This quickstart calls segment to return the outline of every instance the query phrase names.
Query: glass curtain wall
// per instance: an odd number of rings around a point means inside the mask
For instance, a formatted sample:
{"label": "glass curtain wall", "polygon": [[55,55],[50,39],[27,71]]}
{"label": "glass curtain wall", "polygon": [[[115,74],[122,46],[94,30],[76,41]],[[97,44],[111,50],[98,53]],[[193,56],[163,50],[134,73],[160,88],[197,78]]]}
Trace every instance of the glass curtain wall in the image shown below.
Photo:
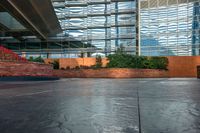
{"label": "glass curtain wall", "polygon": [[68,36],[74,39],[68,43],[73,43],[73,41],[82,41],[84,49],[84,45],[87,45],[87,48],[94,48],[94,51],[90,51],[91,53],[96,51],[101,52],[107,54],[114,52],[119,48],[121,48],[128,53],[135,54],[136,40],[136,25],[135,27],[136,19],[136,0],[113,0],[115,1],[109,0],[52,0],[53,4],[64,33],[59,36]]}
{"label": "glass curtain wall", "polygon": [[140,3],[140,36],[141,40],[140,41],[141,55],[156,56],[174,56],[195,55],[199,55],[199,38],[200,34],[199,29],[199,0],[141,0]]}

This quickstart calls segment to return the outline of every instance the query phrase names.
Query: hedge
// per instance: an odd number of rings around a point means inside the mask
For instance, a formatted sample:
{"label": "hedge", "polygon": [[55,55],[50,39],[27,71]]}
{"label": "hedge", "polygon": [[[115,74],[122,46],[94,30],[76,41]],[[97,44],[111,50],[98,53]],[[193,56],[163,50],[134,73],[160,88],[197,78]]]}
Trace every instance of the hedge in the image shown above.
{"label": "hedge", "polygon": [[125,54],[120,53],[122,54],[117,54],[109,55],[108,57],[109,63],[107,65],[108,68],[133,68],[150,69],[163,69],[167,70],[168,63],[168,59],[165,57],[153,57],[141,56],[137,56]]}
{"label": "hedge", "polygon": [[28,61],[33,62],[45,63],[44,62],[44,61],[42,57],[40,56],[39,56],[35,58],[34,58],[31,56],[28,60]]}

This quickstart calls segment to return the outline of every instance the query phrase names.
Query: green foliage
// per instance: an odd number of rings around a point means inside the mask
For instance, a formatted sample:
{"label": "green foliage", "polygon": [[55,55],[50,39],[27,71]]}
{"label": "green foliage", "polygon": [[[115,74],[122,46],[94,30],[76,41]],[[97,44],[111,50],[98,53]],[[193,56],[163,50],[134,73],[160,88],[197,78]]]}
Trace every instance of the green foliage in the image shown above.
{"label": "green foliage", "polygon": [[150,60],[152,59],[147,59],[143,61],[142,64],[143,68],[150,69],[155,69],[155,64],[152,64],[154,63]]}
{"label": "green foliage", "polygon": [[31,56],[28,60],[28,61],[33,62],[45,63],[44,62],[44,61],[42,57],[41,56],[34,58]]}
{"label": "green foliage", "polygon": [[101,56],[97,56],[96,59],[96,68],[101,68],[102,66],[102,60]]}
{"label": "green foliage", "polygon": [[150,59],[153,64],[154,64],[154,68],[157,69],[167,69],[168,63],[169,63],[167,58],[165,57],[151,57]]}
{"label": "green foliage", "polygon": [[34,62],[34,58],[32,57],[33,56],[29,57],[28,61],[33,62]]}
{"label": "green foliage", "polygon": [[59,60],[55,60],[50,64],[52,64],[54,69],[59,69]]}
{"label": "green foliage", "polygon": [[130,67],[131,64],[130,64],[132,60],[131,55],[127,55],[119,53],[113,55],[109,55],[108,58],[110,62],[107,64],[107,67],[112,68],[125,68]]}
{"label": "green foliage", "polygon": [[96,57],[96,64],[92,66],[91,67],[91,68],[96,69],[102,68],[102,57],[98,55]]}
{"label": "green foliage", "polygon": [[167,69],[168,63],[168,59],[165,57],[151,57],[141,56],[137,56],[125,54],[118,52],[118,53],[111,55],[108,56],[109,63],[107,65],[108,68],[133,68],[150,69]]}

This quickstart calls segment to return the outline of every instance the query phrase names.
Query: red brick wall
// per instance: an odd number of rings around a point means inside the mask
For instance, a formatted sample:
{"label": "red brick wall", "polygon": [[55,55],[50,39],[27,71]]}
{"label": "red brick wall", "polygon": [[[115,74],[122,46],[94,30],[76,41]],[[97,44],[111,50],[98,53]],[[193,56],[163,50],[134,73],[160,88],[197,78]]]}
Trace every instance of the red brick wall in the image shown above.
{"label": "red brick wall", "polygon": [[[60,59],[59,60],[60,64],[60,68],[68,68],[66,67],[75,68],[77,66],[91,66],[96,64],[96,58],[62,58]],[[108,62],[106,58],[105,58],[103,59],[102,60],[103,66],[107,66],[106,65]]]}
{"label": "red brick wall", "polygon": [[67,78],[167,78],[168,76],[168,71],[163,70],[147,69],[129,69],[117,68],[114,68],[110,69],[95,69],[97,70],[89,69],[71,70],[55,70],[54,73],[55,76]]}
{"label": "red brick wall", "polygon": [[[69,70],[64,71],[60,70],[54,71],[54,74],[63,77],[102,77],[109,78],[113,77],[118,78],[127,77],[125,78],[132,77],[197,77],[197,66],[200,65],[200,56],[187,56],[183,57],[171,56],[172,57],[168,57],[169,61],[168,72],[164,71],[152,70],[148,70],[126,69],[107,69],[101,70],[103,69],[95,70],[89,70],[67,71]],[[53,72],[52,67],[51,65],[47,65],[35,63],[30,63],[4,62],[0,62],[0,76],[8,76],[29,75],[51,75]],[[68,66],[73,67],[82,65],[86,66],[90,66],[95,64],[95,58],[79,58],[77,59],[60,59],[60,68],[65,68]],[[108,61],[105,59],[103,59],[104,67]],[[48,60],[51,61],[52,59]]]}
{"label": "red brick wall", "polygon": [[[73,75],[76,77],[116,77],[114,78],[120,77],[118,78],[127,77],[196,77],[197,75],[197,66],[200,65],[200,56],[170,56],[172,57],[167,57],[169,60],[168,72],[164,72],[155,70],[148,70],[126,69],[119,69],[91,70],[87,70],[69,71],[65,71],[57,70],[59,71],[54,71],[54,74],[63,77],[73,77]],[[51,75],[53,71],[51,65],[47,65],[35,63],[31,63],[3,62],[0,61],[0,76],[15,76],[36,75]],[[83,65],[84,66],[88,66],[95,65],[95,58],[79,58],[77,59],[59,59],[60,61],[60,68],[65,68],[69,66],[72,68],[74,67]],[[103,61],[104,67],[107,63],[107,61],[106,57]],[[50,60],[46,60],[47,63],[53,59],[48,59]]]}
{"label": "red brick wall", "polygon": [[168,65],[169,73],[169,77],[197,77],[197,66],[200,65],[200,56],[170,56],[172,57],[168,57],[169,61],[169,67]]}
{"label": "red brick wall", "polygon": [[44,59],[45,64],[49,64],[54,62],[55,59]]}
{"label": "red brick wall", "polygon": [[[168,65],[169,73],[169,77],[197,77],[197,66],[200,65],[200,56],[170,56],[168,57],[167,57],[169,61],[169,67]],[[66,67],[74,68],[74,67],[83,65],[84,66],[88,66],[95,65],[95,58],[82,58],[70,59],[66,59],[62,58],[64,59],[59,59],[60,63],[60,68],[68,68]],[[108,61],[105,57],[103,60],[102,58],[103,66],[105,66],[108,62]]]}
{"label": "red brick wall", "polygon": [[52,66],[50,65],[36,63],[32,63],[26,62],[27,63],[13,62],[4,62],[0,61],[0,76],[52,76],[53,70]]}
{"label": "red brick wall", "polygon": [[[89,67],[96,64],[96,58],[62,58],[58,59],[59,61],[60,69],[63,68],[65,69],[69,67],[70,68],[74,68],[78,66],[78,67],[83,66],[87,66]],[[105,67],[108,62],[107,58],[103,58],[102,61],[102,66]],[[57,59],[46,59],[44,60],[47,65],[49,62],[52,62]]]}

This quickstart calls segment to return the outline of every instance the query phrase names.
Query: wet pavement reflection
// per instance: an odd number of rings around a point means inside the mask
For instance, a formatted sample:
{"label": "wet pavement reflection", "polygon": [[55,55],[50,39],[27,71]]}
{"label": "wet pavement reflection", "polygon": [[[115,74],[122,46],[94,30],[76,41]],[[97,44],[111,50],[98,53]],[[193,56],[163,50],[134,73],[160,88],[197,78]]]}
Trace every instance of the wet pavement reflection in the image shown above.
{"label": "wet pavement reflection", "polygon": [[[196,133],[200,132],[200,80],[194,79],[62,79],[57,81],[13,82],[0,82],[0,133],[140,133],[139,125],[141,125],[141,133]],[[138,107],[140,108],[140,112],[138,112]],[[141,120],[139,124],[139,116]]]}

